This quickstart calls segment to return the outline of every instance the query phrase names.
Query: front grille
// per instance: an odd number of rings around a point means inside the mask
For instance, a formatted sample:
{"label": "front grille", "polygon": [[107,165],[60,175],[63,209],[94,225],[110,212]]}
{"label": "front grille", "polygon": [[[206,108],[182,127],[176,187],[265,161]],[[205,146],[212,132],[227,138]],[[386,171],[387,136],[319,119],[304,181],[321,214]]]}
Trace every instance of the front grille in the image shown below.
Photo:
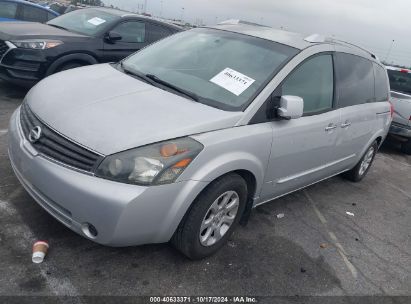
{"label": "front grille", "polygon": [[21,107],[20,112],[20,119],[25,138],[29,139],[29,135],[32,129],[38,125],[41,129],[41,135],[39,139],[32,144],[38,152],[57,161],[72,167],[86,171],[91,172],[101,160],[102,156],[88,150],[71,141],[60,135],[39,120],[30,109],[28,105],[24,102]]}
{"label": "front grille", "polygon": [[6,41],[0,40],[0,58],[6,53],[9,48],[7,44],[4,42]]}

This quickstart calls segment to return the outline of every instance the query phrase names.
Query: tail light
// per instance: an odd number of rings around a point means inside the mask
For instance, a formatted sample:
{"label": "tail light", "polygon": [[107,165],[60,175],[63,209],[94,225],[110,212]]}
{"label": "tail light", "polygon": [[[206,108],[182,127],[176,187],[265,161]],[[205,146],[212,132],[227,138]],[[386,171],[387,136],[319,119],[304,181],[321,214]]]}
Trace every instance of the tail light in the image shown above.
{"label": "tail light", "polygon": [[[390,114],[392,118],[394,114],[394,107],[392,103],[390,101]],[[410,118],[411,120],[411,117]]]}

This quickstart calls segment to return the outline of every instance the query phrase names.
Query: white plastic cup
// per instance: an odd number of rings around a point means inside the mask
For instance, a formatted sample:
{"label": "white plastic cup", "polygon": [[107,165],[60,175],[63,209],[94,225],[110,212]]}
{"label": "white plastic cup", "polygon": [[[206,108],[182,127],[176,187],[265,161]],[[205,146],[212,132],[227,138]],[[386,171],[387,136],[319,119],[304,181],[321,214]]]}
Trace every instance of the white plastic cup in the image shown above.
{"label": "white plastic cup", "polygon": [[33,246],[32,262],[37,264],[42,263],[48,250],[49,246],[47,242],[43,241],[37,241]]}

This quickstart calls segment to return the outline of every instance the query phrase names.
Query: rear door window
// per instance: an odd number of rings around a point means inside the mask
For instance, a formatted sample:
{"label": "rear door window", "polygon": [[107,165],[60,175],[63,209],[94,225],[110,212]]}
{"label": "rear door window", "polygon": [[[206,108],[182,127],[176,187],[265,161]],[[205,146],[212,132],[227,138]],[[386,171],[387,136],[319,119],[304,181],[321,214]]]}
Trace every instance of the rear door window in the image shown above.
{"label": "rear door window", "polygon": [[16,18],[17,4],[18,3],[6,2],[0,2],[0,18],[14,19]]}
{"label": "rear door window", "polygon": [[114,28],[113,31],[116,32],[122,36],[121,42],[134,43],[144,43],[146,40],[146,25],[144,22],[136,21],[127,21],[122,23],[121,23]]}
{"label": "rear door window", "polygon": [[25,21],[38,22],[43,22],[43,23],[48,21],[48,18],[47,11],[30,5],[23,5],[25,4],[21,5],[21,11],[20,16],[21,14],[21,19]]}
{"label": "rear door window", "polygon": [[359,56],[343,53],[336,53],[336,72],[338,88],[338,99],[337,104],[339,108],[356,105],[374,101],[374,72],[372,62]]}
{"label": "rear door window", "polygon": [[389,88],[386,70],[384,68],[377,64],[373,63],[375,76],[375,97],[377,102],[389,101]]}
{"label": "rear door window", "polygon": [[151,23],[149,23],[148,26],[149,41],[152,42],[154,42],[163,38],[170,35],[172,32],[168,29],[166,27]]}
{"label": "rear door window", "polygon": [[48,12],[47,15],[47,19],[50,20],[56,18],[54,17],[58,17],[57,16],[53,14]]}
{"label": "rear door window", "polygon": [[291,74],[282,85],[281,90],[281,95],[290,95],[302,97],[304,101],[304,114],[313,114],[323,112],[332,109],[333,105],[334,87],[334,80],[333,61],[332,56],[327,54],[328,55],[319,55],[307,60],[295,70]]}

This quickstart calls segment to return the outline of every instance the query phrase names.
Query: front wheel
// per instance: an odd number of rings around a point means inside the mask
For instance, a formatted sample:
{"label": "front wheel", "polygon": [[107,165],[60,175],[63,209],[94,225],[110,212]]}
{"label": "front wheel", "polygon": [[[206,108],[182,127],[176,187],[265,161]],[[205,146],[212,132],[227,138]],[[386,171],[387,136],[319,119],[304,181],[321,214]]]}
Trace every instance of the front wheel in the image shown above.
{"label": "front wheel", "polygon": [[378,144],[376,140],[367,150],[361,159],[353,169],[344,173],[343,174],[344,177],[354,182],[358,182],[360,181],[365,177],[369,170],[372,164],[378,149]]}
{"label": "front wheel", "polygon": [[200,259],[212,255],[222,247],[227,241],[240,219],[245,207],[247,198],[247,185],[243,178],[237,174],[231,173],[220,178],[211,183],[197,198],[193,203],[191,208],[185,216],[177,229],[171,241],[176,248],[191,259]]}

